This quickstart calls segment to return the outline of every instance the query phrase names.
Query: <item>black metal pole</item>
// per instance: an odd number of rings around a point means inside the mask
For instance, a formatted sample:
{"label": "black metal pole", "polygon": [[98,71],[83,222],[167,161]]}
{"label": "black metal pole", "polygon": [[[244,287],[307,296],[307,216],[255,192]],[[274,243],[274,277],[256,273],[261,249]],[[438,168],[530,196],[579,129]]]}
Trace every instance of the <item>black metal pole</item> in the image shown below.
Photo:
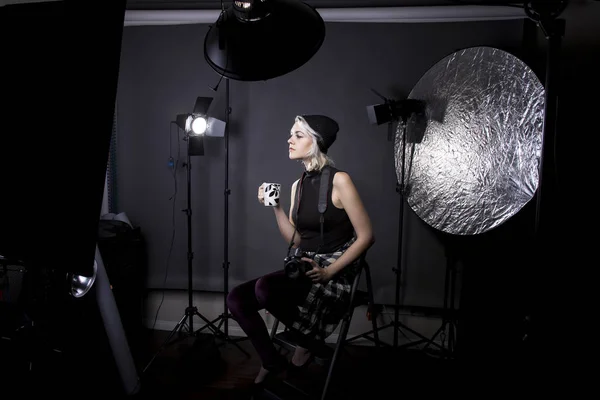
{"label": "black metal pole", "polygon": [[544,231],[542,225],[545,221],[542,217],[544,204],[541,200],[546,197],[541,195],[546,191],[546,186],[542,183],[548,183],[551,177],[555,172],[553,168],[549,168],[555,163],[554,154],[554,145],[557,127],[558,105],[558,97],[556,87],[557,77],[559,68],[560,48],[565,28],[565,21],[558,19],[547,19],[542,18],[538,23],[546,37],[548,44],[546,60],[545,93],[545,105],[542,144],[542,152],[539,165],[539,175],[538,190],[536,200],[535,227],[535,235],[538,239]]}
{"label": "black metal pole", "polygon": [[[560,48],[565,29],[565,20],[557,19],[558,11],[544,8],[545,6],[552,7],[552,4],[535,3],[539,9],[526,10],[535,21],[547,40],[547,46],[545,72],[545,100],[541,155],[539,162],[534,228],[535,251],[538,259],[538,264],[534,266],[535,273],[531,276],[553,278],[556,274],[557,247],[556,238],[556,220],[547,216],[551,216],[556,205],[553,200],[556,194],[557,187],[555,163],[555,144],[558,121],[559,92],[558,87],[560,71]],[[531,282],[535,282],[534,296],[529,300],[529,309],[526,313],[524,320],[527,324],[523,339],[540,335],[541,324],[552,321],[552,316],[545,313],[546,306],[545,299],[551,298],[554,294],[549,292],[549,287],[553,287],[554,282],[543,281],[538,278]],[[538,338],[533,340],[529,346],[532,352],[542,351],[543,347]]]}
{"label": "black metal pole", "polygon": [[[396,328],[399,326],[400,289],[401,281],[402,262],[403,252],[402,250],[403,246],[403,233],[404,211],[405,170],[406,146],[406,124],[404,120],[402,122],[402,133],[403,153],[401,165],[401,178],[396,190],[400,196],[399,218],[398,235],[397,260],[397,265],[394,270],[396,274],[395,299],[395,309],[394,320]],[[394,347],[396,347],[398,343],[398,328],[394,330],[394,340],[393,338]]]}
{"label": "black metal pole", "polygon": [[228,336],[228,309],[227,305],[228,287],[229,266],[228,253],[228,241],[229,237],[228,230],[229,224],[228,220],[229,210],[229,201],[230,190],[228,185],[229,181],[229,116],[231,111],[230,106],[229,89],[230,81],[227,77],[226,82],[226,102],[225,100],[226,105],[225,136],[225,180],[224,203],[224,264],[223,262],[224,276],[224,333],[227,338]]}
{"label": "black metal pole", "polygon": [[192,272],[193,249],[192,246],[192,224],[191,217],[192,213],[191,206],[191,175],[190,138],[188,135],[187,140],[187,209],[185,210],[187,215],[187,230],[188,244],[187,242],[188,250],[187,254],[188,282],[188,309],[189,323],[188,328],[190,334],[193,334],[193,318],[194,314],[189,311],[193,309],[193,295]]}

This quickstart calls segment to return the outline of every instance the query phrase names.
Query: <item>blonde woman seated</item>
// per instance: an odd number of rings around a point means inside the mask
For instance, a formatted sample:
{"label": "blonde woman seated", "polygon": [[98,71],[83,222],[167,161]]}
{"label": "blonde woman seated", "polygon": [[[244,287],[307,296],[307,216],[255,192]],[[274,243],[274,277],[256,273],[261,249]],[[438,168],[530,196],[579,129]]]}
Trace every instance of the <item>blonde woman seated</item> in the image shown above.
{"label": "blonde woman seated", "polygon": [[[267,376],[277,374],[288,368],[302,368],[312,360],[311,349],[320,344],[335,330],[348,306],[351,285],[356,273],[359,257],[375,242],[370,219],[349,174],[334,167],[332,161],[326,153],[337,137],[338,125],[332,118],[320,115],[296,116],[288,141],[290,159],[300,161],[304,170],[300,178],[292,184],[290,209],[288,214],[278,205],[273,208],[278,227],[285,241],[304,252],[303,260],[310,264],[305,279],[291,279],[282,269],[242,284],[234,288],[227,297],[227,304],[234,318],[250,339],[262,362],[262,366],[254,381],[258,388]],[[265,308],[294,333],[298,345],[290,363],[278,352],[271,339],[267,327],[258,312]],[[320,215],[318,208],[319,192],[323,171],[329,170],[329,186],[322,238]],[[263,190],[258,188],[258,201],[263,203]]]}

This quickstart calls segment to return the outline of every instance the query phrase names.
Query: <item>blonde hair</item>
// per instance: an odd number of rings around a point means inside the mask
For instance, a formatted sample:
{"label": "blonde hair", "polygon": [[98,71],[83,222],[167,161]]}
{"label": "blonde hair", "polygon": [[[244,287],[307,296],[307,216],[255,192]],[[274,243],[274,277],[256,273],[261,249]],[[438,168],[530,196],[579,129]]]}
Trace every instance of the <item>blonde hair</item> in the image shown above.
{"label": "blonde hair", "polygon": [[334,161],[326,154],[321,151],[318,145],[318,141],[323,139],[316,131],[314,131],[302,116],[295,116],[295,122],[299,124],[310,136],[312,140],[312,144],[311,148],[306,156],[308,159],[307,165],[305,166],[307,171],[312,171],[314,170],[319,171],[327,165],[334,166]]}

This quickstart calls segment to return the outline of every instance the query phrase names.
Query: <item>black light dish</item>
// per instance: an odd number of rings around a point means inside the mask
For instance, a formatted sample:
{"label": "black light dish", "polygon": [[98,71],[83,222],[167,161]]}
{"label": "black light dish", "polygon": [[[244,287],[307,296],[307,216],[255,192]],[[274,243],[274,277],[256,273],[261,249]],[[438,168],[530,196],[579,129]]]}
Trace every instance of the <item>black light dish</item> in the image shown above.
{"label": "black light dish", "polygon": [[245,1],[234,1],[232,5],[221,13],[216,23],[211,26],[205,37],[204,54],[206,61],[218,74],[231,79],[243,81],[258,81],[270,79],[284,75],[302,66],[314,56],[321,46],[325,37],[325,24],[316,9],[300,1],[286,0],[247,0]]}

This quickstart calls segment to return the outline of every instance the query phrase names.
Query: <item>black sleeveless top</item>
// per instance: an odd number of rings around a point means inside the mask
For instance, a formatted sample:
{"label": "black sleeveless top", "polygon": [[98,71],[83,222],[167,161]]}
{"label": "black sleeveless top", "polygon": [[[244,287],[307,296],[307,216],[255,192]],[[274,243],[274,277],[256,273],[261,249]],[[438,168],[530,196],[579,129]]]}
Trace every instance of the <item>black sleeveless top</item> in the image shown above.
{"label": "black sleeveless top", "polygon": [[332,192],[334,176],[339,170],[331,166],[326,166],[330,171],[327,199],[327,208],[324,215],[323,246],[319,248],[321,244],[321,237],[320,214],[318,210],[319,193],[321,178],[321,171],[311,171],[303,173],[303,178],[297,183],[294,209],[292,213],[292,218],[301,237],[300,248],[305,251],[319,251],[319,253],[328,253],[333,252],[354,237],[354,229],[345,210],[337,208],[332,202]]}

